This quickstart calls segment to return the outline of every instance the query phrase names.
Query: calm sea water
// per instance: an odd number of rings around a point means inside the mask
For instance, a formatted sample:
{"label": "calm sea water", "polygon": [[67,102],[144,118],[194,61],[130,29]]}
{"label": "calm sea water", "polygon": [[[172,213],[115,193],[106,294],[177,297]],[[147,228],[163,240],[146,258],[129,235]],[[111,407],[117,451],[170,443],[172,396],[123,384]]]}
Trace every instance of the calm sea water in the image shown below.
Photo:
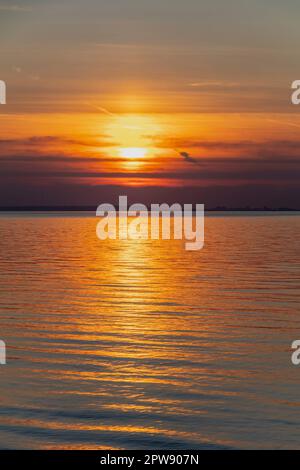
{"label": "calm sea water", "polygon": [[231,448],[300,448],[300,368],[291,364],[291,341],[300,338],[300,257],[299,247],[300,215],[222,216],[206,217],[205,248],[198,252],[186,252],[181,241],[99,241],[95,234],[97,219],[81,215],[25,215],[7,214],[0,217],[1,254],[0,267],[0,338],[7,342],[9,364],[0,367],[0,448],[17,448],[127,449],[136,448],[198,449]]}

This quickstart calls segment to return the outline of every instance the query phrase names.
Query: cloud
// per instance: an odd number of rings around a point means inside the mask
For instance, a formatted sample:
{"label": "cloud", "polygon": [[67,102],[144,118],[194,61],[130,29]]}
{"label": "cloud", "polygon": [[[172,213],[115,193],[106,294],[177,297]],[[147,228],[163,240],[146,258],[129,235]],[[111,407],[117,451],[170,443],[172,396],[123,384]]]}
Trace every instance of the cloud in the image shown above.
{"label": "cloud", "polygon": [[238,88],[242,86],[242,84],[238,82],[215,81],[214,81],[199,81],[195,82],[192,82],[188,84],[189,87],[196,88],[202,88],[207,89],[211,88],[215,89],[215,88],[219,89],[219,88],[223,89],[228,88],[233,89]]}
{"label": "cloud", "polygon": [[191,157],[189,153],[183,151],[179,151],[181,152],[178,152],[180,156],[181,155],[183,157],[186,162],[196,164],[200,163],[195,159],[196,158]]}
{"label": "cloud", "polygon": [[124,186],[124,184],[104,184],[92,185],[87,182],[55,181],[48,182],[45,191],[45,180],[41,181],[37,179],[33,181],[28,179],[18,180],[17,187],[12,186],[11,181],[3,179],[0,186],[0,206],[24,206],[28,205],[39,206],[72,206],[76,205],[81,206],[87,205],[93,206],[95,211],[98,205],[103,202],[115,203],[119,195],[124,193],[125,188],[128,196],[129,204],[136,202],[147,204],[165,202],[171,204],[176,201],[182,203],[205,203],[206,208],[219,206],[236,207],[250,206],[255,207],[284,207],[299,208],[300,192],[300,184],[288,185],[280,185],[273,187],[267,187],[263,184],[250,185],[240,184],[227,186],[220,184],[207,187],[201,186],[190,186],[189,191],[184,187],[163,187],[157,180],[154,185],[142,186]]}
{"label": "cloud", "polygon": [[[0,155],[0,163],[8,162],[12,163],[15,162],[34,163],[38,164],[49,163],[62,163],[66,164],[71,163],[81,163],[85,164],[92,163],[104,163],[102,162],[111,163],[128,163],[128,158],[124,157],[107,157],[106,154],[97,153],[97,156],[92,156],[88,155],[82,156],[59,154],[33,154],[24,154],[8,155]],[[142,163],[144,160],[135,160],[136,163]]]}
{"label": "cloud", "polygon": [[[89,135],[85,140],[84,136],[80,139],[75,139],[64,136],[51,136],[53,135],[32,136],[21,138],[16,138],[0,139],[0,156],[32,155],[33,153],[39,155],[44,155],[45,153],[49,153],[49,148],[55,148],[55,152],[59,149],[60,153],[66,154],[66,149],[70,152],[74,152],[74,147],[80,149],[80,147],[92,150],[96,147],[97,148],[113,147],[117,144],[108,140],[108,136],[102,134],[92,139]],[[72,150],[69,146],[73,146]]]}
{"label": "cloud", "polygon": [[[217,181],[226,185],[242,183],[250,183],[255,184],[262,181],[267,185],[298,182],[300,171],[300,161],[294,160],[273,162],[267,159],[249,159],[245,160],[235,159],[224,160],[207,158],[201,162],[201,169],[188,167],[183,172],[181,167],[151,171],[147,171],[145,167],[134,171],[120,170],[119,166],[105,166],[106,160],[98,159],[92,159],[98,164],[91,167],[89,158],[85,159],[79,158],[78,162],[83,163],[83,167],[66,166],[69,157],[48,157],[45,161],[43,157],[36,160],[34,167],[31,160],[20,160],[17,166],[15,160],[5,159],[2,163],[0,178],[2,180],[8,177],[12,178],[55,179],[70,179],[79,180],[83,178],[102,180],[107,178],[112,181],[122,179],[129,183],[132,179],[149,180],[164,180],[185,182],[189,185],[196,184],[214,185]],[[70,160],[73,164],[77,157],[73,156]]]}
{"label": "cloud", "polygon": [[197,151],[197,157],[192,156],[188,151],[182,152],[186,155],[182,155],[180,150],[175,150],[187,161],[191,161],[191,159],[201,159],[209,154],[216,157],[216,152],[220,153],[220,158],[224,157],[236,156],[245,158],[252,157],[266,157],[273,158],[280,157],[284,158],[289,157],[293,157],[298,158],[300,153],[300,140],[287,140],[283,139],[259,141],[243,140],[227,141],[229,140],[219,140],[209,141],[197,139],[191,139],[172,137],[157,138],[156,136],[147,136],[153,141],[158,148],[171,150],[180,148],[184,148],[190,150]]}
{"label": "cloud", "polygon": [[32,11],[32,7],[28,5],[29,6],[17,5],[11,5],[5,4],[7,5],[1,5],[0,3],[0,11],[15,12],[28,12]]}
{"label": "cloud", "polygon": [[25,71],[19,66],[13,66],[12,69],[15,73],[19,74],[30,80],[34,81],[38,81],[41,79],[40,75],[36,74],[37,73],[30,74]]}

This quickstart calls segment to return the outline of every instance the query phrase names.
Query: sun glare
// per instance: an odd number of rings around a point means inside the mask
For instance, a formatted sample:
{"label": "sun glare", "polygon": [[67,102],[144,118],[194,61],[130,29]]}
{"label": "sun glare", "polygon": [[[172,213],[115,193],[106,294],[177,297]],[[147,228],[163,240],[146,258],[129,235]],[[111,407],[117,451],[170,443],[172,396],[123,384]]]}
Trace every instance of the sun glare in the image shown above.
{"label": "sun glare", "polygon": [[143,158],[146,154],[148,149],[153,146],[153,137],[160,133],[161,129],[152,117],[133,115],[120,115],[122,116],[113,117],[108,124],[105,132],[118,148],[118,153],[123,157],[130,159],[135,159]]}
{"label": "sun glare", "polygon": [[120,156],[125,158],[132,159],[141,159],[145,157],[148,151],[146,148],[138,147],[127,147],[125,148],[120,148],[119,151]]}
{"label": "sun glare", "polygon": [[[109,117],[105,128],[104,133],[108,138],[112,145],[107,147],[105,151],[108,155],[116,157],[116,162],[123,168],[129,170],[136,170],[150,161],[156,151],[156,138],[162,134],[162,127],[153,116],[139,115],[128,115],[117,115]],[[122,158],[120,162],[117,157]]]}

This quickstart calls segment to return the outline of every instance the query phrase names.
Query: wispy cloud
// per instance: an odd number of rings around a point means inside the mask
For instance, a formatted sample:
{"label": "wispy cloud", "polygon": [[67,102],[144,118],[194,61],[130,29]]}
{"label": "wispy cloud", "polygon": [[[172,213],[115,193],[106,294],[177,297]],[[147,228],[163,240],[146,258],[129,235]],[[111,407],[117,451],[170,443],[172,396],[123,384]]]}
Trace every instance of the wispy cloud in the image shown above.
{"label": "wispy cloud", "polygon": [[204,81],[198,81],[192,82],[188,84],[189,87],[198,88],[236,88],[241,86],[241,83],[237,82],[217,81],[208,81],[202,80]]}
{"label": "wispy cloud", "polygon": [[28,12],[32,11],[32,7],[28,5],[29,6],[19,5],[15,5],[17,4],[11,5],[7,5],[9,4],[1,5],[0,3],[0,9],[1,11],[14,12]]}
{"label": "wispy cloud", "polygon": [[104,134],[93,138],[90,137],[86,140],[84,136],[81,138],[73,138],[65,136],[53,136],[49,135],[35,136],[31,136],[23,138],[14,138],[0,139],[0,156],[21,155],[43,155],[48,154],[49,150],[57,152],[58,151],[66,155],[67,152],[72,153],[75,149],[81,153],[81,149],[90,150],[92,152],[94,148],[98,149],[108,147],[113,147],[117,144],[109,140],[108,136]]}
{"label": "wispy cloud", "polygon": [[19,66],[13,66],[12,69],[15,73],[19,74],[26,77],[27,78],[31,80],[36,81],[40,80],[41,76],[35,73],[33,74],[28,73],[25,71]]}

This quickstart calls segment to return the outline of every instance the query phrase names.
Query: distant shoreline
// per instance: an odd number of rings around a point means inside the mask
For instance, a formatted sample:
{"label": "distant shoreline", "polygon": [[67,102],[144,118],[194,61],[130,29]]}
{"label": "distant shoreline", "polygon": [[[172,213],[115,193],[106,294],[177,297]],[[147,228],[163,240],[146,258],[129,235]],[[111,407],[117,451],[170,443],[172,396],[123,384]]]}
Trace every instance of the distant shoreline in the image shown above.
{"label": "distant shoreline", "polygon": [[[96,212],[97,206],[25,206],[21,207],[17,206],[0,206],[0,212],[65,212]],[[211,208],[205,209],[205,212],[280,212],[284,213],[295,212],[300,212],[300,208],[267,208],[269,207],[259,208],[244,207],[236,208],[229,208],[220,206],[220,207]]]}

